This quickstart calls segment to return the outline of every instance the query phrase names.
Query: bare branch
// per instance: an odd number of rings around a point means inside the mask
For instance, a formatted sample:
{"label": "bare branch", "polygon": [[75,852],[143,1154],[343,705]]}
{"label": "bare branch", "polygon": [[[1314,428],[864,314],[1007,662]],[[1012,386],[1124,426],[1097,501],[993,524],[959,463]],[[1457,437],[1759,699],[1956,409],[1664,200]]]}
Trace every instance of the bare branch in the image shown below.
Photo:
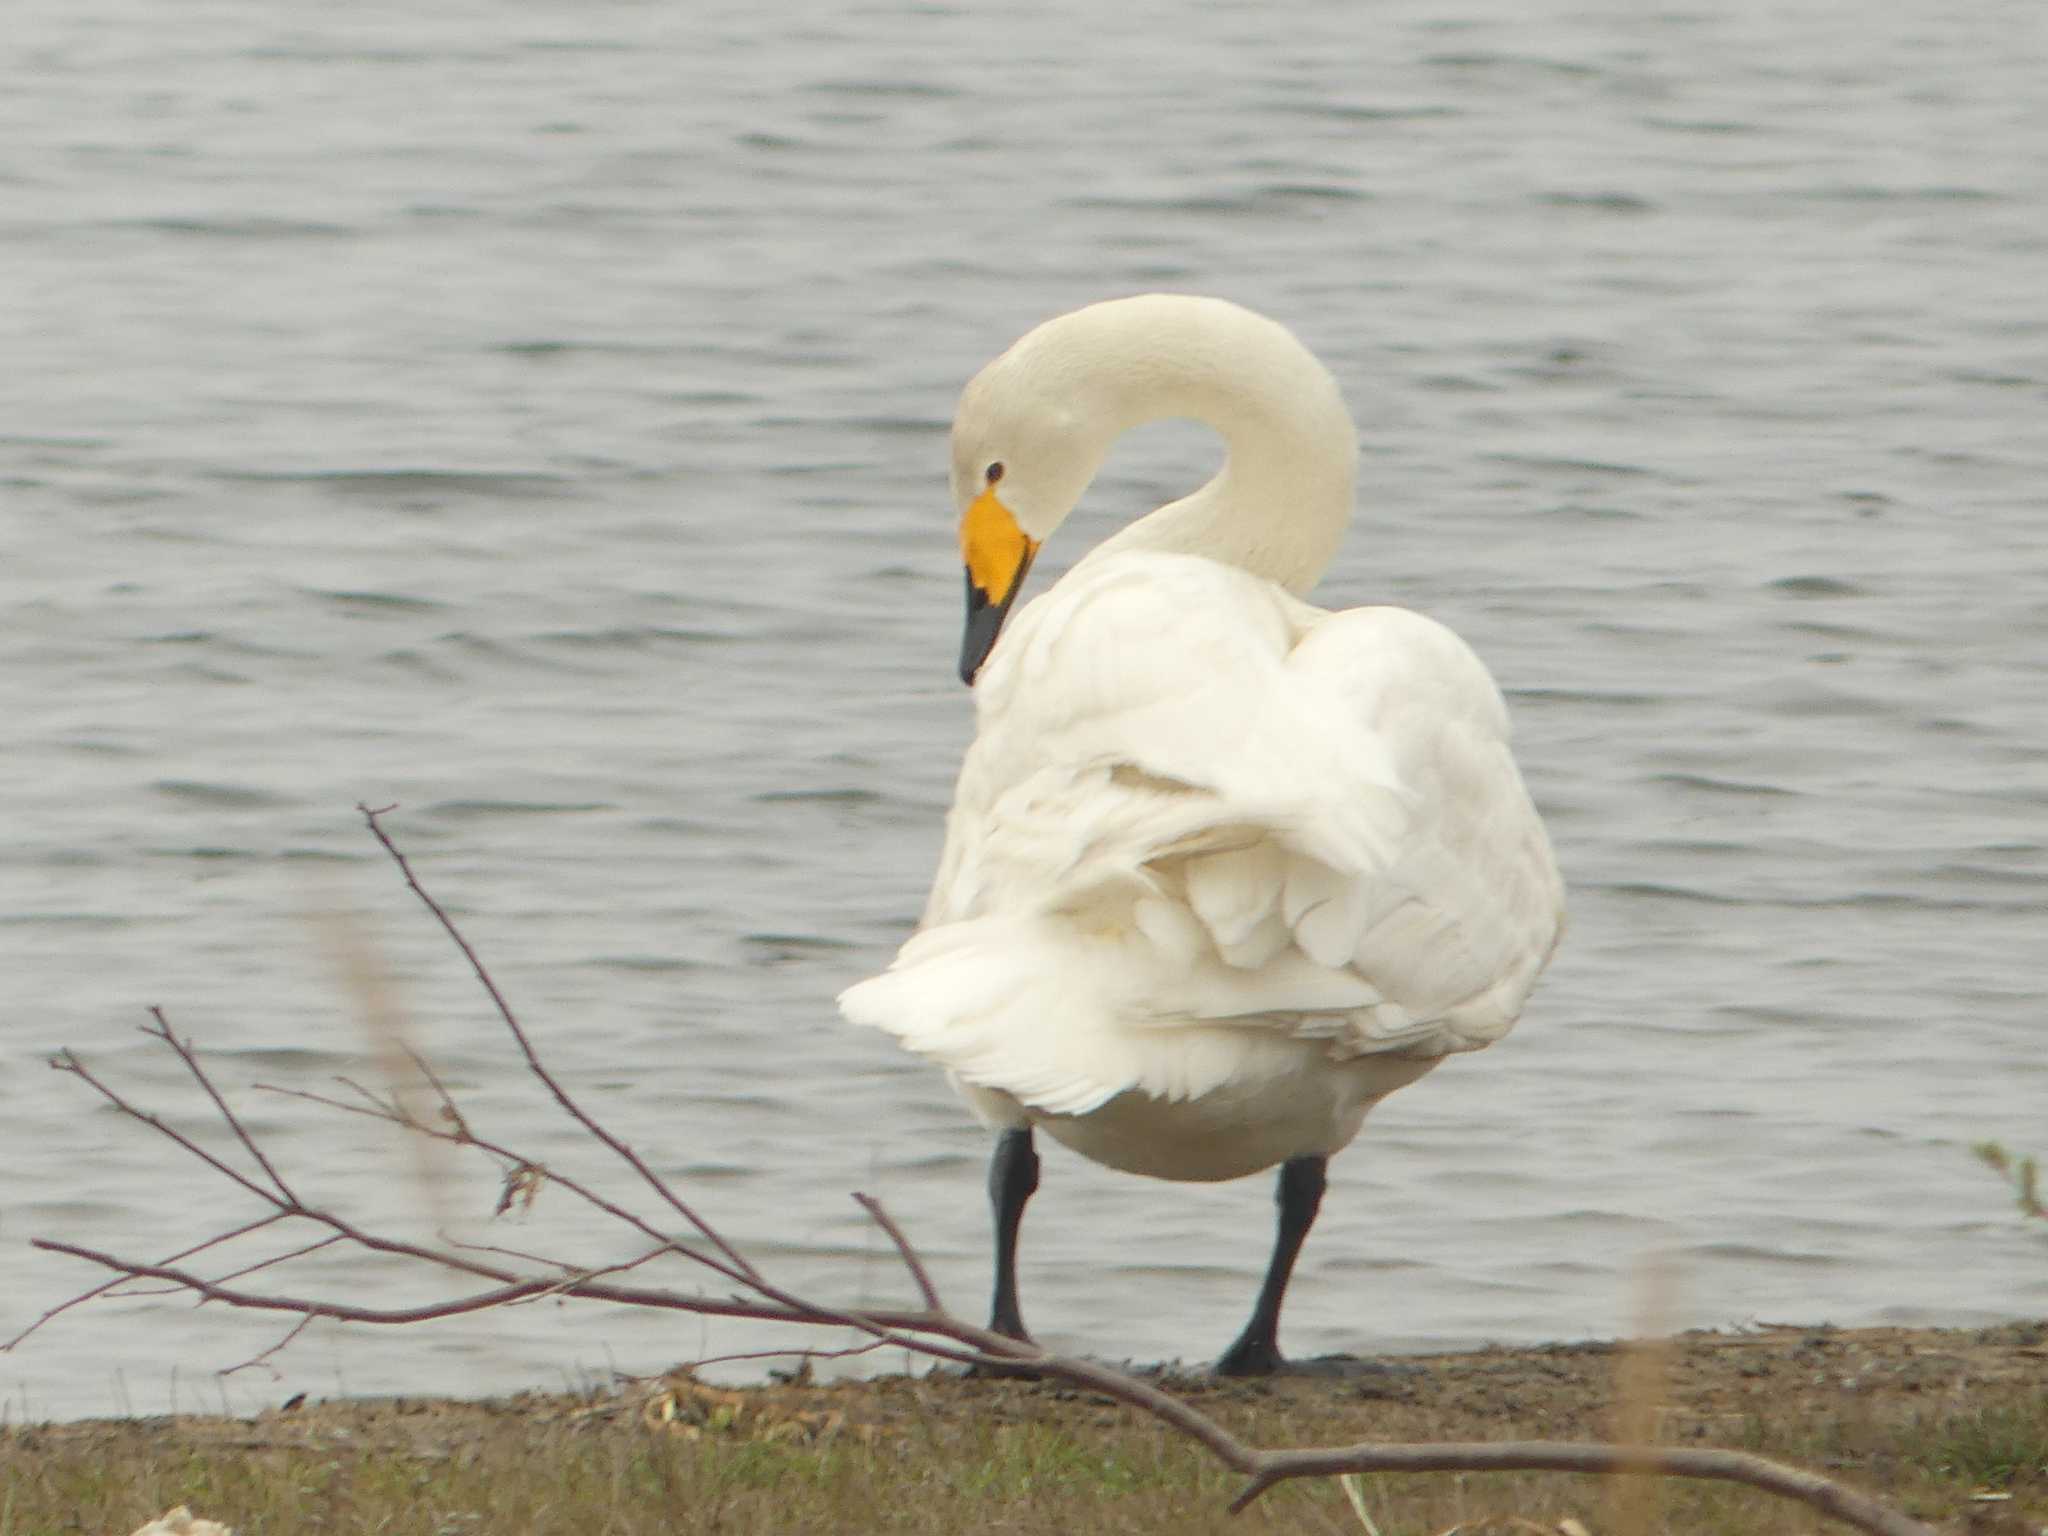
{"label": "bare branch", "polygon": [[[407,859],[381,827],[379,818],[384,812],[357,805],[374,837],[397,864],[407,885],[423,903],[464,956],[519,1049],[530,1071],[548,1090],[563,1110],[603,1145],[627,1164],[654,1192],[716,1248],[737,1279],[763,1296],[796,1311],[812,1313],[818,1320],[840,1322],[863,1331],[875,1331],[862,1313],[819,1307],[770,1283],[729,1241],[694,1210],[623,1141],[582,1108],[542,1062],[523,1027],[479,955],[443,907],[423,887]],[[605,1203],[609,1209],[639,1229],[659,1237],[644,1222]],[[707,1255],[694,1254],[699,1262],[712,1263]]]}
{"label": "bare branch", "polygon": [[[1654,1472],[1664,1475],[1739,1483],[1797,1501],[1876,1536],[1935,1536],[1931,1528],[1825,1477],[1739,1452],[1530,1441],[1483,1444],[1364,1444],[1343,1448],[1269,1451],[1253,1449],[1193,1406],[1147,1383],[1093,1362],[1053,1354],[954,1320],[926,1313],[837,1313],[829,1309],[794,1310],[771,1303],[713,1299],[576,1281],[525,1280],[475,1295],[409,1308],[374,1308],[240,1292],[168,1266],[139,1264],[72,1244],[37,1238],[34,1246],[88,1260],[131,1277],[169,1280],[203,1297],[235,1306],[300,1314],[303,1325],[315,1317],[362,1323],[406,1324],[484,1310],[549,1292],[645,1307],[799,1324],[856,1317],[877,1336],[872,1347],[894,1344],[942,1359],[1018,1364],[1146,1410],[1209,1449],[1221,1462],[1251,1479],[1230,1507],[1239,1512],[1272,1486],[1290,1479],[1365,1472],[1552,1471],[1602,1475]],[[935,1336],[967,1343],[968,1351],[945,1348]]]}
{"label": "bare branch", "polygon": [[473,1140],[466,1122],[450,1092],[425,1056],[407,1042],[401,1042],[404,1052],[432,1087],[439,1101],[442,1115],[454,1128],[454,1139],[464,1142]]}
{"label": "bare branch", "polygon": [[[493,1254],[534,1264],[545,1265],[571,1275],[585,1273],[581,1266],[544,1255],[500,1245],[468,1242],[440,1233],[441,1238],[452,1247],[466,1251]],[[624,1267],[634,1267],[654,1257],[662,1256],[670,1250],[665,1247],[655,1249]]]}
{"label": "bare branch", "polygon": [[336,1075],[335,1080],[358,1096],[366,1107],[363,1112],[376,1114],[395,1123],[409,1126],[414,1123],[413,1117],[407,1112],[394,1094],[391,1100],[386,1101],[350,1077],[343,1075]]}
{"label": "bare branch", "polygon": [[297,1196],[234,1113],[209,1077],[201,1068],[188,1042],[179,1040],[172,1031],[161,1008],[151,1005],[149,1012],[157,1027],[154,1031],[144,1028],[144,1034],[153,1034],[168,1044],[211,1100],[224,1122],[269,1178],[284,1202],[293,1205],[298,1204]]}
{"label": "bare branch", "polygon": [[[256,1089],[314,1103],[338,1111],[382,1120],[419,1134],[454,1145],[472,1147],[499,1161],[508,1174],[524,1167],[541,1167],[514,1149],[474,1134],[465,1122],[458,1130],[449,1130],[411,1118],[379,1102],[367,1106],[304,1090],[259,1083]],[[570,1176],[545,1170],[549,1181],[678,1255],[712,1269],[733,1284],[750,1285],[755,1281],[708,1252],[682,1245],[669,1235]]]}
{"label": "bare branch", "polygon": [[298,1338],[315,1320],[315,1314],[309,1313],[304,1315],[280,1338],[266,1349],[246,1360],[217,1372],[222,1377],[230,1376],[244,1370],[260,1366],[270,1371],[273,1379],[281,1379],[281,1373],[268,1364],[269,1359],[280,1352]]}
{"label": "bare branch", "polygon": [[[71,1050],[65,1048],[50,1063],[53,1069],[76,1076],[88,1084],[120,1112],[150,1127],[252,1194],[276,1208],[281,1215],[289,1213],[292,1201],[266,1189],[204,1149],[155,1115],[136,1108],[101,1082]],[[157,1031],[144,1027],[143,1033],[160,1038]]]}
{"label": "bare branch", "polygon": [[946,1309],[921,1259],[897,1224],[877,1199],[864,1193],[855,1193],[852,1198],[861,1206],[892,1241],[919,1291],[927,1307],[935,1314],[945,1314]]}
{"label": "bare branch", "polygon": [[79,1245],[38,1237],[30,1244],[45,1251],[67,1254],[115,1271],[124,1278],[152,1278],[166,1280],[206,1300],[254,1310],[291,1313],[309,1317],[329,1317],[342,1321],[399,1325],[464,1314],[506,1304],[544,1289],[550,1282],[542,1280],[516,1281],[471,1296],[406,1308],[366,1308],[347,1304],[234,1290],[195,1274],[166,1265],[142,1264]]}
{"label": "bare branch", "polygon": [[[888,1237],[923,1301],[919,1310],[841,1308],[786,1291],[769,1280],[623,1141],[587,1112],[549,1071],[473,947],[419,881],[370,808],[359,806],[372,832],[469,963],[532,1072],[572,1120],[621,1161],[709,1247],[689,1247],[592,1187],[550,1169],[515,1148],[477,1135],[430,1064],[407,1044],[403,1049],[439,1099],[436,1117],[415,1113],[396,1086],[388,1102],[347,1078],[339,1080],[360,1102],[260,1083],[257,1088],[382,1121],[431,1139],[474,1148],[495,1161],[508,1182],[500,1210],[547,1181],[648,1239],[649,1247],[630,1259],[597,1268],[442,1235],[440,1248],[406,1241],[364,1227],[331,1208],[305,1205],[234,1113],[191,1047],[173,1034],[159,1009],[147,1033],[170,1046],[272,1187],[267,1188],[103,1082],[68,1050],[51,1064],[78,1077],[121,1113],[149,1127],[271,1208],[267,1214],[151,1264],[52,1239],[35,1239],[35,1247],[72,1256],[113,1272],[113,1278],[49,1310],[3,1347],[8,1349],[62,1312],[132,1281],[154,1281],[208,1303],[292,1316],[289,1332],[229,1372],[266,1364],[318,1319],[397,1327],[554,1297],[805,1327],[844,1326],[866,1336],[847,1348],[764,1350],[712,1357],[719,1361],[772,1358],[843,1359],[895,1346],[941,1362],[1008,1367],[1063,1381],[1151,1414],[1199,1444],[1248,1481],[1230,1508],[1241,1511],[1272,1486],[1290,1479],[1365,1472],[1544,1471],[1605,1475],[1652,1474],[1740,1483],[1800,1503],[1877,1536],[1933,1536],[1927,1526],[1825,1477],[1734,1451],[1532,1441],[1485,1444],[1362,1444],[1349,1447],[1270,1450],[1252,1447],[1192,1404],[1143,1379],[969,1324],[947,1312],[922,1257],[879,1201],[863,1193],[852,1197]],[[488,1282],[485,1289],[406,1307],[373,1307],[250,1289],[231,1283],[337,1245],[385,1255]],[[304,1221],[323,1234],[315,1240],[210,1279],[180,1264],[225,1242],[286,1221]],[[620,1277],[669,1254],[704,1266],[739,1292],[717,1297],[622,1282]]]}
{"label": "bare branch", "polygon": [[404,854],[394,844],[380,824],[381,812],[360,804],[356,808],[363,815],[370,830],[398,866],[408,886],[433,915],[463,955],[513,1037],[531,1072],[544,1084],[565,1112],[636,1172],[657,1195],[722,1253],[728,1264],[750,1279],[757,1277],[753,1266],[651,1170],[632,1148],[589,1116],[560,1084],[541,1061],[517,1017],[473,947],[439,903],[421,885]]}
{"label": "bare branch", "polygon": [[554,1285],[537,1293],[520,1304],[543,1300],[552,1296],[580,1294],[577,1288],[589,1285],[608,1276],[629,1272],[665,1254],[667,1249],[655,1249],[637,1257],[606,1266],[574,1270],[560,1278]]}
{"label": "bare branch", "polygon": [[889,1341],[872,1339],[864,1343],[837,1349],[796,1348],[738,1352],[698,1358],[690,1362],[689,1369],[696,1370],[707,1366],[769,1360],[795,1360],[802,1368],[819,1361],[834,1361],[866,1356],[891,1347]]}
{"label": "bare branch", "polygon": [[1237,1513],[1278,1482],[1296,1478],[1372,1472],[1546,1471],[1606,1475],[1653,1472],[1668,1476],[1739,1483],[1806,1504],[1822,1513],[1877,1536],[1934,1536],[1932,1528],[1827,1478],[1746,1453],[1708,1449],[1676,1449],[1536,1441],[1481,1444],[1425,1443],[1402,1445],[1368,1443],[1346,1448],[1260,1452],[1255,1457],[1251,1481],[1229,1507]]}
{"label": "bare branch", "polygon": [[419,1121],[370,1094],[347,1078],[336,1078],[365,1099],[367,1103],[356,1103],[311,1091],[260,1082],[253,1085],[254,1090],[307,1101],[337,1111],[375,1119],[460,1145],[485,1145]]}
{"label": "bare branch", "polygon": [[[117,1276],[111,1280],[49,1308],[17,1334],[0,1344],[0,1352],[10,1351],[57,1316],[83,1303],[105,1294],[124,1283],[127,1277]],[[274,1212],[165,1257],[160,1263],[171,1264],[271,1225],[285,1218],[283,1213]],[[174,1293],[176,1288],[163,1293]]]}
{"label": "bare branch", "polygon": [[250,1310],[309,1314],[346,1322],[396,1326],[467,1314],[551,1293],[636,1307],[800,1325],[856,1323],[881,1341],[975,1364],[976,1355],[929,1345],[920,1333],[975,1342],[985,1338],[1011,1345],[1003,1360],[1034,1363],[1042,1352],[950,1319],[919,1312],[872,1310],[850,1313],[838,1309],[784,1305],[777,1302],[696,1296],[669,1290],[619,1286],[576,1278],[508,1276],[498,1288],[408,1307],[383,1308],[238,1290],[170,1265],[142,1263],[57,1239],[32,1238],[33,1247],[78,1258],[117,1272],[123,1278],[164,1280],[207,1300]]}
{"label": "bare branch", "polygon": [[341,1234],[330,1234],[300,1247],[259,1261],[217,1277],[216,1283],[222,1283],[262,1271],[346,1241]]}
{"label": "bare branch", "polygon": [[[414,1259],[507,1284],[518,1276],[454,1254],[368,1232],[329,1210],[309,1206],[266,1189],[209,1152],[156,1115],[138,1108],[92,1073],[74,1054],[66,1049],[51,1064],[83,1080],[122,1113],[152,1128],[239,1186],[275,1207],[275,1218],[301,1218],[329,1228],[335,1234],[366,1249]],[[205,1081],[204,1069],[190,1052],[181,1049],[168,1033],[146,1028],[142,1031],[171,1045],[195,1076]],[[148,1266],[134,1266],[133,1274],[147,1275]]]}

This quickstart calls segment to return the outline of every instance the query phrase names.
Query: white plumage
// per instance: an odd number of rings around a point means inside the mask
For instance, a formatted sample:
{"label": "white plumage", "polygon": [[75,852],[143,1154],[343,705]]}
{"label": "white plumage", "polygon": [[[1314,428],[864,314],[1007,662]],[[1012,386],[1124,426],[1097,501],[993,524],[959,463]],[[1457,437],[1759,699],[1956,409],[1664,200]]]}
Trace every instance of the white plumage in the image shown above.
{"label": "white plumage", "polygon": [[[1508,714],[1485,667],[1457,635],[1424,616],[1387,606],[1328,613],[1299,600],[1328,561],[1351,511],[1352,427],[1329,375],[1283,328],[1221,301],[1157,295],[1099,305],[1041,326],[969,385],[954,432],[955,490],[971,527],[1017,535],[1022,565],[1066,515],[1121,430],[1160,415],[1195,415],[1219,427],[1231,453],[1210,485],[1123,530],[1015,616],[976,678],[977,735],[962,765],[937,878],[920,928],[887,971],[841,996],[848,1019],[883,1029],[947,1069],[984,1119],[1004,1131],[1038,1127],[1099,1162],[1168,1179],[1224,1179],[1343,1148],[1372,1104],[1453,1053],[1485,1046],[1509,1031],[1562,930],[1562,888],[1545,834],[1510,755]],[[970,553],[970,615],[1006,609],[1023,572],[989,579]]]}

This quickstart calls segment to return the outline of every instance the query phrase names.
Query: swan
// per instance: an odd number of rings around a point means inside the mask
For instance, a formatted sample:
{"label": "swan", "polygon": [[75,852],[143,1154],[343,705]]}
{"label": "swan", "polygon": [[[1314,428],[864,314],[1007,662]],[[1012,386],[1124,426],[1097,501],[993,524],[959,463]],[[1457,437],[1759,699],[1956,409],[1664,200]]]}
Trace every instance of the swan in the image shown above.
{"label": "swan", "polygon": [[[988,1180],[996,1233],[991,1330],[1026,1341],[1015,1273],[1020,1218],[1039,1178],[1036,1130],[1108,1167],[1168,1180],[1223,1181],[1278,1166],[1278,1231],[1252,1317],[1215,1369],[1236,1376],[1278,1371],[1280,1303],[1325,1188],[1327,1160],[1355,1138],[1370,1107],[1455,1053],[1486,1047],[1510,1030],[1563,931],[1563,887],[1545,831],[1512,758],[1501,692],[1472,650],[1443,624],[1395,606],[1324,611],[1302,600],[1331,560],[1352,514],[1356,431],[1332,375],[1284,326],[1219,298],[1154,294],[1093,304],[1035,327],[967,384],[951,431],[952,479],[968,593],[960,675],[972,686],[978,729],[962,765],[923,922],[885,972],[843,992],[840,1011],[938,1063],[997,1138]],[[1203,420],[1225,439],[1227,459],[1212,480],[1103,541],[1008,622],[1036,553],[1067,518],[1122,432],[1167,416]]]}

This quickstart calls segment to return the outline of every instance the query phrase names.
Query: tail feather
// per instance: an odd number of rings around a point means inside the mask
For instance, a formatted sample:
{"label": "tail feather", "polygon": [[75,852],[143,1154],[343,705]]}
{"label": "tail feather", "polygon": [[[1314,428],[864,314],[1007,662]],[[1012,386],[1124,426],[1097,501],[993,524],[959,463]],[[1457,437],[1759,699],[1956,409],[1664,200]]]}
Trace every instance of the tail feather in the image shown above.
{"label": "tail feather", "polygon": [[1091,934],[1054,918],[1021,919],[994,917],[942,925],[913,936],[887,972],[848,988],[838,1000],[848,1021],[881,1029],[975,1086],[1003,1090],[1031,1108],[1058,1114],[1085,1114],[1131,1089],[1174,1101],[1198,1098],[1233,1080],[1279,1070],[1292,1056],[1282,1035],[1226,1022],[1206,1022],[1194,1012],[1167,1015],[1139,1003],[1170,991],[1159,952],[1144,933]]}
{"label": "tail feather", "polygon": [[1119,1061],[1110,1011],[1081,961],[1087,959],[1046,932],[1047,924],[989,917],[925,930],[907,943],[888,971],[845,990],[838,999],[842,1014],[851,1022],[880,1029],[976,1086],[1001,1089],[1033,1107],[1052,1113],[1086,1114],[1131,1085],[1129,1063]]}

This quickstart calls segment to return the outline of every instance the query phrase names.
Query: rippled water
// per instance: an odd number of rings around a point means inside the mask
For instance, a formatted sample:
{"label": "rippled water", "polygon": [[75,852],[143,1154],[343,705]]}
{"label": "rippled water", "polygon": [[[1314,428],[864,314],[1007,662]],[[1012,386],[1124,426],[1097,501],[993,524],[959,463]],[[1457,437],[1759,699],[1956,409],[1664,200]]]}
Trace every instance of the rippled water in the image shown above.
{"label": "rippled water", "polygon": [[[2048,1311],[2048,1258],[1967,1151],[1980,1136],[2043,1149],[2048,598],[2043,37],[2031,3],[1608,8],[1550,3],[1066,7],[541,5],[331,9],[18,0],[0,86],[0,773],[13,832],[0,852],[4,1312],[14,1326],[91,1276],[24,1245],[40,1233],[138,1254],[169,1253],[245,1210],[40,1063],[61,1044],[187,1124],[204,1120],[174,1064],[131,1031],[154,1002],[194,1036],[295,1175],[371,1219],[585,1257],[617,1246],[556,1193],[515,1226],[483,1227],[492,1179],[433,1176],[353,1122],[246,1089],[376,1076],[344,947],[366,942],[478,1127],[585,1169],[577,1138],[523,1078],[481,998],[350,810],[372,801],[483,950],[568,1084],[792,1284],[881,1302],[905,1289],[846,1192],[883,1195],[965,1311],[984,1287],[983,1136],[924,1065],[836,1022],[830,997],[889,956],[920,905],[970,704],[951,676],[959,617],[942,433],[963,378],[1035,319],[1099,296],[1157,286],[1225,293],[1285,318],[1333,365],[1362,421],[1361,522],[1323,596],[1424,607],[1465,632],[1501,675],[1574,893],[1574,931],[1519,1032],[1389,1101],[1337,1169],[1287,1320],[1297,1351],[1604,1335],[1624,1328],[1639,1255],[1675,1256],[1683,1323],[1957,1321]],[[762,1346],[758,1331],[542,1305],[416,1332],[312,1331],[266,1372],[213,1378],[280,1331],[250,1318],[146,1298],[67,1317],[0,1364],[13,1417],[272,1401],[293,1390],[480,1392]],[[1052,1149],[1026,1232],[1026,1311],[1050,1342],[1119,1357],[1208,1356],[1239,1326],[1268,1244],[1267,1183],[1184,1189],[1110,1175]],[[1055,557],[1189,485],[1216,452],[1197,430],[1167,426],[1132,441]],[[401,1274],[320,1260],[293,1288],[417,1296]]]}

